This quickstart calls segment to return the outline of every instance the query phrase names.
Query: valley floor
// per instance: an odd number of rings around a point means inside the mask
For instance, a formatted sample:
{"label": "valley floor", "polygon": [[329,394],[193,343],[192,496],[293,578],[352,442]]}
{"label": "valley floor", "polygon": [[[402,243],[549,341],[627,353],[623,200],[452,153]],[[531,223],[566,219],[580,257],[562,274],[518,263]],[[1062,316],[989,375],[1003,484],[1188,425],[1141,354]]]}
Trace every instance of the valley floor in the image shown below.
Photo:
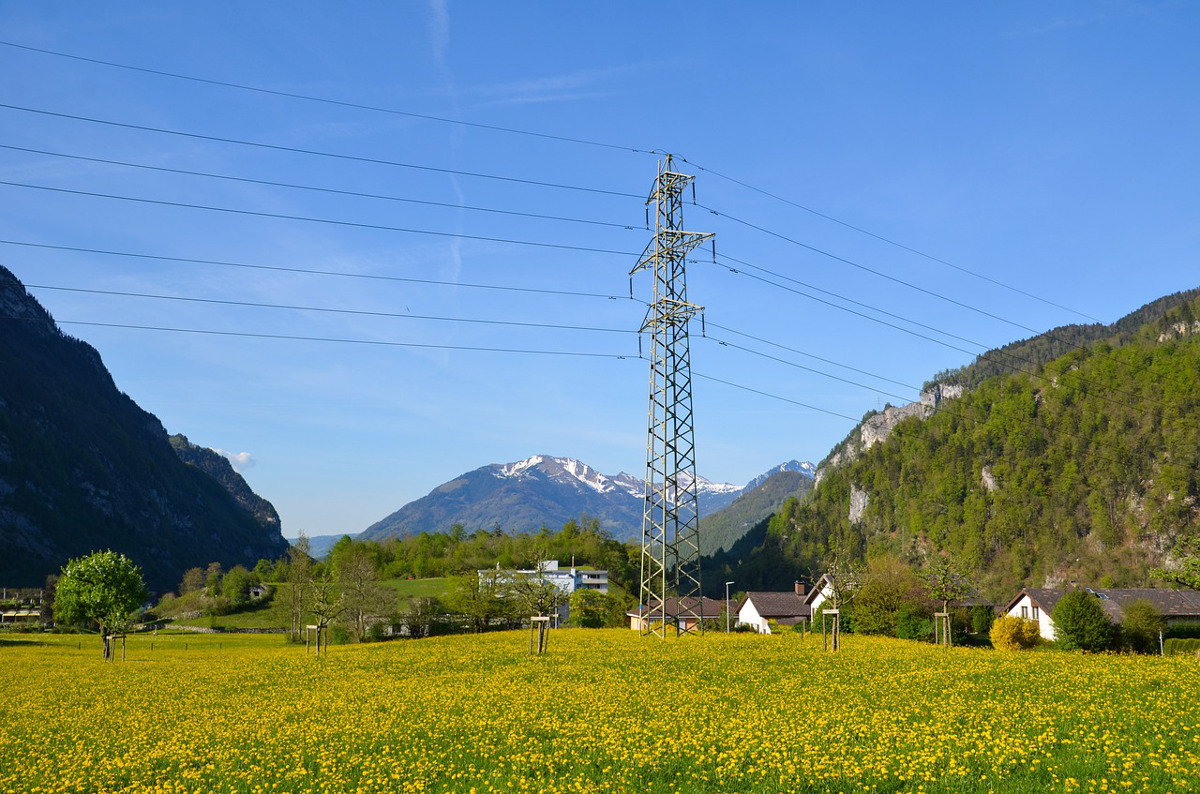
{"label": "valley floor", "polygon": [[1200,664],[1196,659],[1043,653],[1013,654],[965,648],[948,651],[904,641],[849,637],[838,655],[822,653],[820,637],[713,634],[663,642],[622,630],[553,630],[547,656],[530,657],[528,633],[512,632],[332,648],[320,659],[274,635],[147,635],[130,638],[125,662],[102,663],[96,637],[0,635],[0,792],[122,791],[181,792],[359,791],[894,792],[1194,791],[1200,789]]}

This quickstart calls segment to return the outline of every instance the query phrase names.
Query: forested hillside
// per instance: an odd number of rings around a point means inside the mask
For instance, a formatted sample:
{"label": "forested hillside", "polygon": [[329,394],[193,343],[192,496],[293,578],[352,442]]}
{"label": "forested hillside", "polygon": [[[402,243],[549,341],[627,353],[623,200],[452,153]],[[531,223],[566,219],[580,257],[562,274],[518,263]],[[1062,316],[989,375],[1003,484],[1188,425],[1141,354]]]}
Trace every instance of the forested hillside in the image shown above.
{"label": "forested hillside", "polygon": [[806,494],[813,486],[813,479],[806,473],[794,471],[782,471],[771,475],[755,487],[747,489],[730,505],[714,513],[700,516],[700,549],[702,554],[711,554],[721,551],[727,551],[754,526],[777,511],[789,497],[797,497]]}
{"label": "forested hillside", "polygon": [[[884,442],[874,444],[852,461],[828,468],[809,499],[788,504],[771,522],[756,556],[777,557],[788,572],[819,572],[832,546],[858,554],[890,551],[915,561],[936,550],[948,551],[988,593],[1000,599],[1022,585],[1040,586],[1073,580],[1092,584],[1143,585],[1149,568],[1167,561],[1178,537],[1196,535],[1200,518],[1197,507],[1200,446],[1200,299],[1195,291],[1158,302],[1158,318],[1132,329],[1128,320],[1109,328],[1105,339],[1059,356],[1027,372],[982,377],[964,396],[944,402],[929,419],[909,418],[897,424]],[[1050,342],[1028,341],[1025,350],[1046,349]],[[1148,307],[1130,317],[1155,317]]]}

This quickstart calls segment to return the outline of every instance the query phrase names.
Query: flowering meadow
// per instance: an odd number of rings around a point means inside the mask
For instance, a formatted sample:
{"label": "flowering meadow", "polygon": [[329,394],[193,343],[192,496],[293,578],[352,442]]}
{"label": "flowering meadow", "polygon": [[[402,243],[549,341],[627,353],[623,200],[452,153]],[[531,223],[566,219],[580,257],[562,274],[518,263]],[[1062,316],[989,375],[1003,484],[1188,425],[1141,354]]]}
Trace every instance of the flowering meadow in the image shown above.
{"label": "flowering meadow", "polygon": [[547,656],[529,656],[528,633],[514,632],[335,647],[321,659],[274,636],[188,635],[130,637],[126,661],[101,662],[97,638],[7,635],[0,643],[0,792],[389,792],[396,791],[847,792],[1183,792],[1200,790],[1200,663],[1195,659],[951,649],[894,640],[848,637],[838,654],[823,653],[820,636],[709,635],[663,641],[624,630],[553,630]]}

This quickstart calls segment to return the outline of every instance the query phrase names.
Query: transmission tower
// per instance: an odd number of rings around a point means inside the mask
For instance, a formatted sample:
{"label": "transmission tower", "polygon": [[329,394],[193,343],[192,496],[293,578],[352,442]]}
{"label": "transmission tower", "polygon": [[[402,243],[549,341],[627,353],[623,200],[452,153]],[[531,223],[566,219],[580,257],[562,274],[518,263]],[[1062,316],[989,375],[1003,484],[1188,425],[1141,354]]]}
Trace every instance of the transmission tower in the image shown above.
{"label": "transmission tower", "polygon": [[688,252],[714,235],[682,230],[683,193],[694,177],[676,172],[669,154],[658,164],[658,174],[647,204],[655,207],[655,235],[630,275],[646,269],[653,272],[653,297],[640,330],[651,334],[648,433],[639,600],[646,610],[641,632],[665,637],[670,624],[677,632],[702,631],[702,620],[685,621],[684,599],[688,599],[699,617],[701,610],[699,527],[688,328],[689,320],[703,308],[687,302],[685,269]]}

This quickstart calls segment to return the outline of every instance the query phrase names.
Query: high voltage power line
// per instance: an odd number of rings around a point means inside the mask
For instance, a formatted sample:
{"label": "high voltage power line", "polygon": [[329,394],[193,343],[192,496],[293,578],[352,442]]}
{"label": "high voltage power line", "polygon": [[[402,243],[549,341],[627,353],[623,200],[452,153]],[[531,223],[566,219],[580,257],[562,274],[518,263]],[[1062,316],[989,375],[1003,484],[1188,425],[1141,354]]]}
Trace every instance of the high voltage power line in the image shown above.
{"label": "high voltage power line", "polygon": [[594,298],[617,301],[634,300],[628,296],[577,291],[441,280],[378,274],[367,274],[247,263],[119,251],[92,248],[0,239],[0,244],[24,247],[150,260],[187,264],[196,264],[342,278],[430,285],[571,297]]}
{"label": "high voltage power line", "polygon": [[121,297],[127,297],[250,308],[315,312],[348,315],[488,325],[495,325],[543,329],[625,334],[635,334],[639,331],[627,328],[611,328],[575,325],[475,318],[452,317],[395,312],[286,304],[208,298],[74,287],[30,283],[25,285],[29,289],[39,289]]}
{"label": "high voltage power line", "polygon": [[[294,92],[289,92],[127,64],[9,42],[0,40],[0,45],[54,57],[185,81],[343,107],[415,118],[442,123],[637,153],[660,154],[662,150],[630,146],[518,128],[484,124],[378,106],[356,103]],[[1103,321],[1085,313],[912,247],[858,225],[853,224],[712,168],[694,162],[683,156],[677,156],[679,160],[713,176],[887,244],[1020,295],[1097,322]]]}
{"label": "high voltage power line", "polygon": [[[620,252],[609,249],[570,246],[559,244],[514,240],[484,236],[476,236],[459,233],[451,233],[363,223],[297,216],[201,205],[182,202],[174,202],[117,195],[87,191],[74,191],[63,188],[54,188],[45,186],[11,182],[0,182],[11,186],[80,194],[117,200],[156,204],[244,215],[253,215],[290,220],[332,224],[345,226],[439,236],[445,236],[539,247],[560,248],[568,250],[584,250],[596,253],[611,253],[626,256],[632,256],[631,252]],[[1036,329],[997,314],[920,286],[812,245],[706,205],[697,203],[697,206],[712,214],[772,236],[789,243],[863,271],[957,306],[1035,334],[1039,332]],[[85,160],[89,160],[140,168],[239,181],[299,189],[314,190],[337,193],[341,191],[306,186],[249,179],[231,176],[188,171],[151,166],[143,166],[122,161],[116,161],[66,154],[46,152],[11,146],[2,146],[6,148],[27,151],[33,151],[51,156],[68,157]],[[545,215],[529,214],[530,217],[558,220],[570,220],[582,223],[592,223],[598,225],[619,226],[625,229],[633,229],[630,225],[582,219],[570,219]],[[364,197],[405,201],[409,199],[364,194],[345,190],[346,194]],[[469,208],[477,210],[522,215],[526,213],[485,208]],[[413,203],[453,206],[436,202],[416,200]],[[264,145],[228,139],[221,139],[228,142],[249,145]],[[976,345],[984,349],[988,347],[959,337],[955,337]],[[512,181],[526,181],[503,177],[488,176],[488,178],[512,179]],[[596,190],[579,186],[572,187],[578,190]],[[948,336],[956,336],[936,329],[930,329]],[[192,135],[173,130],[172,134]],[[959,348],[954,348],[972,355],[972,351],[963,351]],[[636,194],[628,193],[620,195],[633,196]],[[1,104],[0,107],[16,107]],[[408,167],[417,167],[410,164],[404,164]],[[75,116],[67,116],[71,118],[84,118]],[[717,176],[728,178],[714,172]],[[465,174],[470,172],[455,172]],[[16,109],[29,110],[24,108]]]}
{"label": "high voltage power line", "polygon": [[[332,153],[241,140],[131,124],[11,105],[0,104],[2,108],[125,128],[277,150],[301,154],[360,161],[369,163],[422,170],[546,187],[581,191],[626,197],[641,197],[636,194],[593,188],[466,171]],[[632,256],[631,252],[614,251],[610,249],[570,246],[559,244],[442,232],[432,230],[403,228],[308,217],[284,215],[176,202],[171,202],[92,192],[70,190],[18,183],[0,183],[14,186],[79,194],[117,200],[132,201],[203,210],[320,223],[324,223],[418,234],[426,234],[522,245]],[[570,142],[645,153],[651,153],[657,150],[638,149],[599,142],[538,133],[526,130],[461,122],[456,120],[362,105],[321,98],[261,89],[255,87],[200,78],[102,61],[5,42],[0,42],[5,45],[37,52],[120,68],[126,68],[173,78],[288,97],[295,99],[304,99],[336,105],[416,117],[432,121],[461,124],[501,132],[515,133]],[[485,212],[493,212],[537,218],[612,226],[630,229],[629,225],[582,219],[476,207],[461,207],[442,203],[337,190],[251,179],[233,176],[208,174],[107,160],[33,150],[12,146],[5,146],[11,149],[39,153],[51,156],[60,156],[161,171],[255,183],[279,187],[313,190],[370,198],[400,201],[459,208]],[[745,188],[782,202],[881,241],[1034,299],[1055,307],[1094,319],[1085,314],[953,264],[820,212],[803,205],[707,167],[691,163],[698,169]],[[820,254],[929,295],[1033,333],[1037,330],[988,311],[897,278],[767,228],[704,205],[697,205],[716,215]],[[928,329],[936,333],[986,349],[985,345],[922,323],[906,319],[874,307],[867,308]],[[883,322],[887,326],[929,340],[969,355],[977,355],[975,351],[970,351],[889,323]],[[1020,372],[1025,371],[1007,362],[995,361],[1005,368]],[[834,304],[830,305],[877,322],[881,321]],[[824,291],[846,301],[858,303],[844,296]],[[726,257],[732,261],[740,262],[747,267],[756,267],[740,260]],[[773,273],[775,277],[789,279],[781,274]],[[985,360],[995,360],[985,356],[977,356]],[[680,161],[691,162],[681,156]],[[1080,345],[1071,346],[1082,349]],[[765,283],[772,283],[760,278]],[[818,289],[806,284],[811,289]],[[758,268],[763,272],[771,272]]]}
{"label": "high voltage power line", "polygon": [[[908,319],[836,294],[820,290],[844,300],[901,320],[974,345],[986,352],[978,353],[896,324],[809,294],[786,285],[773,282],[766,278],[727,267],[731,273],[744,276],[857,316],[870,321],[969,355],[981,360],[996,364],[1005,369],[1047,382],[1050,380],[1037,372],[1038,365],[1034,362],[1011,353],[1004,353],[996,350],[994,355],[989,355],[987,345],[945,332],[914,320]],[[1132,407],[1117,400],[1101,397],[1107,402],[1125,407]],[[1029,365],[1029,370],[1011,362],[1011,359]],[[1122,390],[1115,390],[1116,395],[1134,396]],[[779,274],[772,273],[777,277],[787,280],[792,280]],[[756,267],[748,263],[741,262],[745,266]],[[1074,346],[1080,349],[1092,350],[1081,346]]]}
{"label": "high voltage power line", "polygon": [[513,239],[490,236],[405,227],[276,213],[182,202],[128,196],[106,193],[0,180],[0,185],[35,190],[137,203],[255,217],[323,224],[380,231],[386,231],[543,248],[615,255],[630,258],[636,256],[636,252],[623,251],[586,246]]}
{"label": "high voltage power line", "polygon": [[353,155],[320,151],[274,144],[236,139],[100,119],[84,116],[0,103],[0,108],[52,117],[61,118],[113,127],[257,148],[275,151],[415,170],[534,186],[629,198],[644,198],[636,194],[619,191],[462,170]]}
{"label": "high voltage power line", "polygon": [[[254,308],[299,311],[475,324],[606,333],[630,334],[639,333],[631,329],[611,328],[548,323],[423,315],[330,307],[281,304],[111,290],[105,290],[30,283],[24,286],[30,289],[40,289],[102,295]],[[710,335],[705,334],[704,338],[718,345],[770,360],[881,395],[901,400],[909,400],[908,396],[891,392],[800,364]],[[815,358],[829,364],[919,392],[920,387],[847,365],[709,321],[710,326],[803,356]],[[193,329],[162,329],[157,327],[122,324],[92,323],[101,326],[199,333],[233,333],[200,331]],[[311,341],[340,341],[367,344],[368,340],[337,339],[286,335],[266,335],[266,338],[293,338]],[[1135,409],[1131,404],[1100,397],[1108,402],[1129,409]],[[1032,377],[1041,377],[1034,373],[1021,370]],[[87,324],[76,320],[74,324]],[[511,348],[502,352],[514,352]]]}
{"label": "high voltage power line", "polygon": [[1017,322],[934,291],[839,255],[753,223],[716,210],[701,204],[696,204],[701,208],[707,210],[714,215],[727,218],[732,221],[857,269],[864,271],[874,276],[908,288],[934,298],[977,313],[992,319],[1003,322],[1033,333],[1039,333],[1036,329],[1024,325]]}
{"label": "high voltage power line", "polygon": [[2,316],[2,320],[110,328],[259,339],[335,343],[359,345],[463,351],[612,359],[619,360],[640,358],[636,353],[626,354],[606,353],[587,351],[570,351],[442,344],[392,341],[357,338],[308,336],[292,334],[274,334],[257,332],[186,328],[92,321],[70,320],[57,319],[50,321],[26,317]]}
{"label": "high voltage power line", "polygon": [[194,176],[240,183],[307,191],[336,195],[438,207],[536,219],[558,221],[634,230],[635,226],[623,223],[582,218],[576,218],[487,207],[482,207],[332,188],[242,177],[231,175],[173,168],[36,149],[4,144],[0,144],[0,149],[5,149],[61,158],[181,175]]}
{"label": "high voltage power line", "polygon": [[1018,294],[1096,322],[1102,322],[1101,320],[1078,310],[1058,303],[1043,297],[914,248],[859,226],[855,225],[749,183],[727,175],[680,157],[683,162],[687,162],[695,168],[754,192],[798,209],[884,243]]}
{"label": "high voltage power line", "polygon": [[[77,320],[57,320],[59,324],[215,336],[408,348],[604,359],[645,359],[641,353],[620,354],[593,352],[389,341],[372,339],[220,330]],[[616,333],[637,333],[632,330],[463,318],[419,316],[359,310],[235,301],[34,284],[27,284],[27,288],[226,305],[359,315],[368,315],[457,322]],[[906,401],[908,397],[844,378],[718,338],[704,337],[715,344],[767,359],[888,397]],[[859,419],[842,413],[737,382],[694,371],[696,377],[782,402],[858,423]],[[983,421],[967,413],[959,403],[947,401],[935,409],[979,426]],[[914,390],[918,387],[827,359],[820,359],[831,364]],[[710,322],[715,327],[802,355],[810,354]],[[1040,429],[1040,425],[1026,417],[1015,417],[1019,423]],[[3,317],[3,319],[30,322],[46,322],[25,317]],[[1059,432],[1080,440],[1087,440],[1077,433],[1059,428]],[[1133,410],[1137,407],[1100,397],[1108,402]]]}
{"label": "high voltage power line", "polygon": [[650,150],[605,142],[503,126],[478,123],[408,111],[272,89],[264,88],[113,62],[4,41],[0,41],[0,45],[81,62],[215,86],[342,107],[400,116],[497,132],[501,132],[557,141],[645,154],[656,154],[658,150]]}
{"label": "high voltage power line", "polygon": [[[380,164],[450,173],[461,175],[567,189],[638,198],[636,194],[605,190],[601,189],[552,183],[449,169],[443,169],[426,166],[345,155],[253,142],[195,134],[181,131],[147,127],[97,119],[69,114],[56,113],[0,103],[0,108],[6,108],[104,124],[176,135],[214,140],[240,145],[263,147],[311,155],[359,160]],[[1032,333],[1038,333],[1037,329],[1031,327],[957,299],[951,298],[936,291],[928,289],[812,245],[698,202],[697,206],[715,215],[745,226],[839,262],[946,302]],[[154,200],[77,191],[84,194],[119,200],[155,203],[240,214],[259,214],[265,217],[280,217],[292,220],[306,220],[312,222],[335,223],[340,225],[355,226],[425,234],[447,234],[436,232],[344,222],[261,213],[245,210],[237,210]],[[532,243],[483,237],[475,238],[469,235],[460,235],[467,239],[481,239],[489,241],[531,245],[543,247],[568,247],[554,244]],[[17,183],[0,183],[14,186],[71,192],[64,189]],[[731,180],[748,187],[753,187],[707,169],[702,169],[722,178]],[[241,178],[191,172],[197,175],[236,179]],[[600,248],[601,253],[617,253],[628,256],[634,255],[627,252],[616,252]],[[285,185],[289,187],[304,188],[304,186]],[[633,228],[625,224],[619,224],[623,228]],[[138,166],[122,162],[122,165]],[[53,154],[51,156],[72,156]],[[4,147],[18,149],[21,147]],[[768,193],[772,197],[781,198]]]}
{"label": "high voltage power line", "polygon": [[[769,285],[799,295],[862,318],[971,356],[997,364],[1014,372],[1022,373],[1043,380],[1047,379],[1033,371],[1037,368],[1034,363],[1011,354],[1002,354],[1028,365],[1029,370],[1011,362],[954,345],[934,337],[881,319],[806,293],[783,284],[779,284],[762,277],[740,271],[734,268],[725,268],[738,275],[743,275]],[[604,296],[598,293],[586,293],[515,288],[492,285],[461,284],[454,282],[439,282],[427,279],[408,279],[401,277],[371,276],[360,276],[371,278],[422,283],[434,283],[449,286],[462,286],[486,289],[499,289],[511,291],[547,292],[551,294],[567,294],[585,297],[604,297],[608,299],[619,299],[619,296]],[[829,291],[803,284],[804,286],[823,292],[829,295],[894,318],[971,344],[983,350],[987,350],[987,346],[979,342],[945,332],[934,327],[854,300]],[[291,268],[283,268],[251,265],[243,263],[227,263],[202,260],[162,257],[147,257],[158,259],[215,264],[238,267],[253,267],[257,269],[279,270],[312,274],[359,277],[351,274]],[[28,245],[34,247],[83,251],[121,256],[134,256],[145,257],[147,256],[91,249],[82,249],[64,246],[56,246],[22,243],[12,241],[0,240],[0,244]],[[743,266],[753,268],[785,280],[796,281],[780,274],[755,266],[748,262],[721,254],[722,258],[737,262]],[[811,370],[827,377],[863,387],[889,397],[904,398],[894,394],[882,391],[816,370]],[[871,377],[892,382],[910,388],[917,388],[862,370],[856,370]],[[758,340],[770,345],[799,352],[780,344],[755,337]],[[853,367],[824,359],[830,363],[846,369],[857,369]],[[1128,407],[1128,405],[1119,401],[1103,398],[1108,401]],[[193,300],[198,302],[202,299],[172,298],[178,300]],[[1129,396],[1127,392],[1118,392],[1118,394]],[[142,296],[166,298],[168,296]],[[345,313],[356,313],[348,309]],[[308,307],[315,311],[322,310]],[[412,315],[395,315],[403,317]],[[99,289],[93,292],[104,292]],[[742,333],[728,329],[734,333]]]}
{"label": "high voltage power line", "polygon": [[[244,210],[239,209],[116,195],[95,192],[0,181],[11,186],[60,192],[119,200],[253,216],[309,222],[342,225],[351,227],[460,238],[501,243],[630,256],[630,252],[624,252],[608,249],[502,238],[390,226],[347,221]],[[798,241],[786,236],[767,230],[760,226],[725,214],[704,205],[697,205],[714,214],[729,218],[752,228],[763,231],[804,248],[821,254],[932,296],[1010,324],[1031,332],[1035,329],[918,286],[810,245]],[[820,291],[906,322],[987,350],[988,346],[968,338],[938,329],[930,325],[906,318],[884,310],[858,302],[836,293],[821,289],[776,272],[768,270],[739,259],[722,254],[721,258],[770,274],[775,277],[799,283],[808,288]],[[883,322],[887,326],[919,337],[967,354],[1000,364],[1015,371],[1031,373],[1016,366],[995,359],[895,325]],[[825,301],[820,302],[877,322],[882,321]],[[816,300],[820,300],[795,290],[789,290]],[[1083,349],[1083,345],[1071,344],[1074,348]],[[1025,363],[1032,365],[1030,361],[1018,358]],[[735,268],[728,268],[735,273],[740,273]],[[772,283],[762,278],[763,283]],[[208,174],[200,174],[206,176],[217,176]]]}
{"label": "high voltage power line", "polygon": [[[820,248],[767,228],[702,205],[697,204],[702,208],[717,216],[727,218],[732,221],[805,249],[929,296],[1007,324],[1033,334],[1039,334],[1079,351],[1087,347],[1060,337],[1052,331],[1041,332],[1030,326],[920,286]],[[1124,362],[1120,362],[1123,367],[1129,369],[1130,365]],[[776,273],[780,278],[789,278]],[[743,262],[747,266],[756,267]],[[961,337],[954,337],[968,341]]]}

